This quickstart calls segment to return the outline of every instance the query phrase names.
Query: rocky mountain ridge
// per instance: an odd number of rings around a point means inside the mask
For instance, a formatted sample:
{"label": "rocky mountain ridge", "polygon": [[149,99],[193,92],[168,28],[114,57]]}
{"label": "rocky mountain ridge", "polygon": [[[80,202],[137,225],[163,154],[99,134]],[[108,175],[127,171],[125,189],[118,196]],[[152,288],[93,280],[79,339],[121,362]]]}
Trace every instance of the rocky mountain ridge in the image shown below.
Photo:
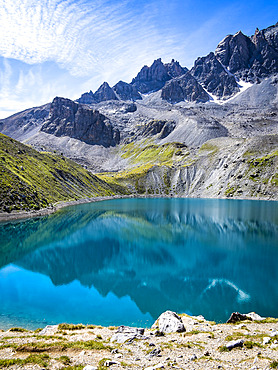
{"label": "rocky mountain ridge", "polygon": [[58,151],[96,173],[102,173],[103,179],[113,184],[125,186],[128,193],[137,194],[152,194],[180,196],[233,197],[256,197],[266,199],[277,199],[278,77],[277,66],[278,24],[259,31],[249,38],[240,32],[234,35],[228,35],[218,46],[215,52],[196,60],[191,70],[184,68],[175,60],[165,64],[158,58],[150,67],[144,66],[131,83],[120,81],[111,88],[105,81],[95,93],[91,91],[82,95],[76,102],[57,96],[52,103],[22,112],[0,121],[0,132],[34,146],[37,150]]}

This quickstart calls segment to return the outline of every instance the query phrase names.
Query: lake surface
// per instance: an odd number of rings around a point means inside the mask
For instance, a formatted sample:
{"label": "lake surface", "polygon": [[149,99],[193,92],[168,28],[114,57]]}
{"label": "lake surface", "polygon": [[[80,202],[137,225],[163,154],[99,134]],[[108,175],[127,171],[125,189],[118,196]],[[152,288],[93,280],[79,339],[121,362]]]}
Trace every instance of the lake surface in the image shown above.
{"label": "lake surface", "polygon": [[205,318],[219,322],[227,320],[231,312],[236,311],[244,313],[255,311],[261,315],[278,317],[278,202],[198,199],[119,199],[65,208],[54,214],[40,218],[0,224],[0,328],[5,329],[17,326],[33,329],[62,322],[107,325],[151,326],[160,313],[168,309],[195,315],[202,314]]}

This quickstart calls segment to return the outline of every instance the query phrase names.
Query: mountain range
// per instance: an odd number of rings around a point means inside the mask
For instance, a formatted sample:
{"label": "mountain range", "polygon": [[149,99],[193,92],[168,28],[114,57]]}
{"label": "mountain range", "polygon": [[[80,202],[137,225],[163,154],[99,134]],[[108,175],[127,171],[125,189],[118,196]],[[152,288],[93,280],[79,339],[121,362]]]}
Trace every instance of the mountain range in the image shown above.
{"label": "mountain range", "polygon": [[61,152],[110,184],[121,185],[130,194],[145,194],[202,197],[224,197],[278,199],[277,191],[278,181],[277,165],[278,161],[278,23],[265,29],[257,30],[251,38],[240,31],[233,35],[226,36],[218,45],[215,51],[197,59],[190,70],[173,59],[170,63],[165,63],[159,58],[150,66],[144,66],[130,83],[120,81],[111,88],[106,81],[94,92],[86,92],[76,101],[56,96],[52,102],[36,108],[31,108],[0,121],[0,132],[31,146],[39,151]]}

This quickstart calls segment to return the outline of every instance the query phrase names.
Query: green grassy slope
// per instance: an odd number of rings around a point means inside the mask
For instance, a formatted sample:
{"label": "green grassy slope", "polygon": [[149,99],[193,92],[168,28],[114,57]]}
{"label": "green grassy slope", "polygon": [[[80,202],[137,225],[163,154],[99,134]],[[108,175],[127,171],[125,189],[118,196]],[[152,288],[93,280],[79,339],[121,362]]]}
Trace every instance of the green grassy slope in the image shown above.
{"label": "green grassy slope", "polygon": [[62,156],[51,153],[41,153],[0,133],[0,211],[9,212],[16,210],[24,210],[39,209],[59,201],[76,200],[86,197],[107,196],[116,194],[122,194],[126,192],[125,188],[114,184],[108,184],[104,181],[93,175],[74,162]]}

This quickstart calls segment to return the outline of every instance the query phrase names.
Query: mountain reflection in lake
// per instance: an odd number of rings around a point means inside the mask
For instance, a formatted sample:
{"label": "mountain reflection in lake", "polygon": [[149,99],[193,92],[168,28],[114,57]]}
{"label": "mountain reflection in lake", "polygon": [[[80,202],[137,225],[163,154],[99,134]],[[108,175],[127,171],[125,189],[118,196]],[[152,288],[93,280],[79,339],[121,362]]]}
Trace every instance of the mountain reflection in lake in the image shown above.
{"label": "mountain reflection in lake", "polygon": [[248,312],[255,311],[264,316],[278,316],[278,275],[276,266],[278,259],[278,202],[190,199],[124,199],[82,205],[66,208],[50,216],[18,222],[0,224],[0,329],[17,325],[32,328],[58,322],[87,323],[106,325],[125,324],[143,326],[150,326],[160,313],[168,309],[196,315],[201,314],[210,320],[225,321],[232,311]]}

